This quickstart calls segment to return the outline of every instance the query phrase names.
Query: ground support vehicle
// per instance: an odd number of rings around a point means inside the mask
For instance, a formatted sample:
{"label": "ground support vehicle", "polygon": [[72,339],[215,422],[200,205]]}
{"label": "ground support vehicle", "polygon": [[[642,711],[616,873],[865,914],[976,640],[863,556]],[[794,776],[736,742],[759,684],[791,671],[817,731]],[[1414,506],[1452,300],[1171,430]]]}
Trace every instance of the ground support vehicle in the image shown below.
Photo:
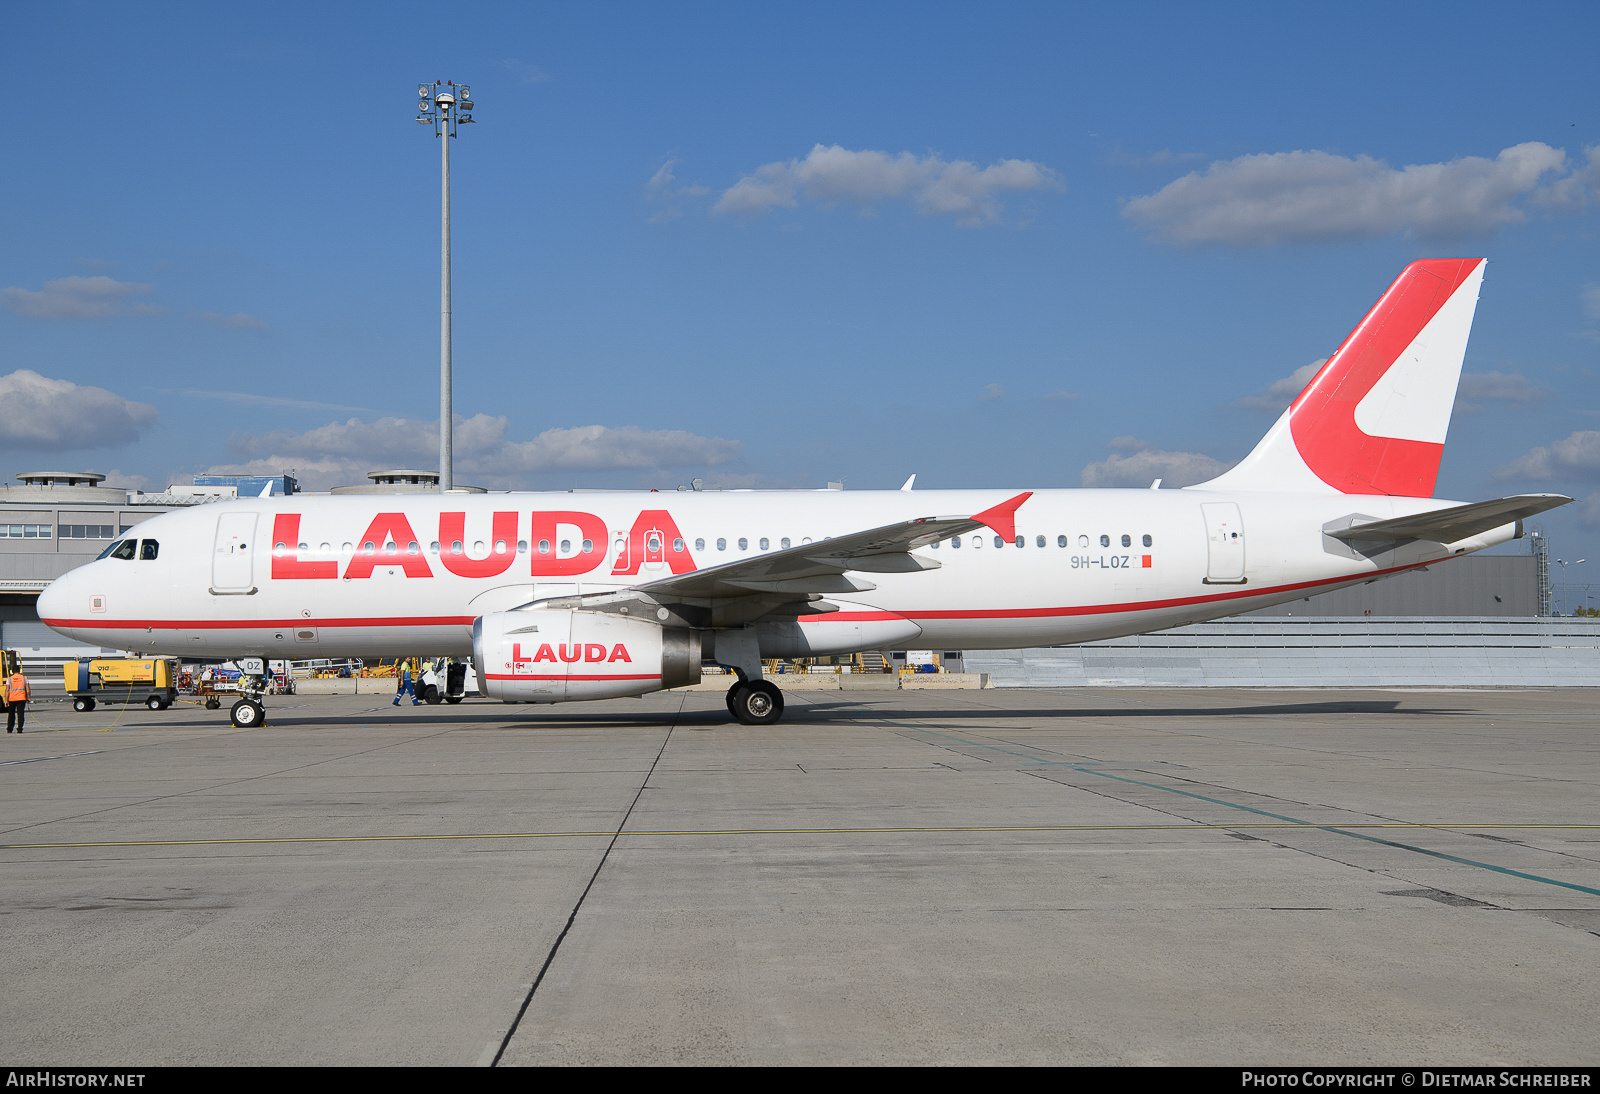
{"label": "ground support vehicle", "polygon": [[72,697],[75,710],[81,712],[93,711],[99,701],[141,702],[153,711],[165,710],[178,695],[179,666],[176,658],[137,659],[125,658],[86,658],[68,662],[63,666],[65,691]]}

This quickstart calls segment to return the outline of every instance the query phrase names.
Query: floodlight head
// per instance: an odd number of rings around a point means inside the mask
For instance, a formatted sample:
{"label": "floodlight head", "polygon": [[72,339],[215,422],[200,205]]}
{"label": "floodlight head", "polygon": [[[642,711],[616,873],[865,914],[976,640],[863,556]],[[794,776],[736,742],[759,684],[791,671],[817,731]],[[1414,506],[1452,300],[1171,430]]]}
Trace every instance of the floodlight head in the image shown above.
{"label": "floodlight head", "polygon": [[461,109],[469,111],[474,108],[471,99],[463,99],[459,105]]}
{"label": "floodlight head", "polygon": [[454,96],[448,92],[443,92],[436,96],[435,101],[442,105],[448,106],[452,104],[456,101]]}
{"label": "floodlight head", "polygon": [[421,84],[418,88],[418,93],[419,97],[426,98],[429,96],[430,90],[430,86],[426,84]]}
{"label": "floodlight head", "polygon": [[470,88],[466,85],[460,85],[457,89],[461,98],[466,98],[470,97]]}

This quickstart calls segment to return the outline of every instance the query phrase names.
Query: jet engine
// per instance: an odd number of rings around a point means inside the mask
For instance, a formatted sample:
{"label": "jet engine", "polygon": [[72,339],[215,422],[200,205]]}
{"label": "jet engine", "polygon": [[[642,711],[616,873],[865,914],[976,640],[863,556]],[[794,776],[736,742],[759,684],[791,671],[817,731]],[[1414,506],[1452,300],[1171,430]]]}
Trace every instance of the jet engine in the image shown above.
{"label": "jet engine", "polygon": [[480,688],[488,697],[510,701],[545,703],[627,697],[697,683],[701,677],[701,631],[664,627],[653,620],[578,609],[548,608],[493,613],[478,618],[473,625],[473,650]]}

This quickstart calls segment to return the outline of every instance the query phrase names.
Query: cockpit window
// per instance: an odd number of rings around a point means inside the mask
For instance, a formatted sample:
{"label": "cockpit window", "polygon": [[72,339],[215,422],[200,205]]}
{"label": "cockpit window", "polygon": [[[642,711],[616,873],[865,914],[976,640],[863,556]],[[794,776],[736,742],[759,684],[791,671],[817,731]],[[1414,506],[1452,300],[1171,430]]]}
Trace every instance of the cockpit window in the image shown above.
{"label": "cockpit window", "polygon": [[135,557],[137,541],[133,539],[129,539],[116,544],[109,552],[109,557],[121,560],[131,560]]}
{"label": "cockpit window", "polygon": [[158,557],[159,547],[159,542],[152,539],[146,539],[141,542],[140,554],[139,556],[141,560],[154,560]]}
{"label": "cockpit window", "polygon": [[104,559],[111,555],[113,551],[117,550],[122,544],[120,540],[111,544],[107,547],[97,556],[96,561]]}

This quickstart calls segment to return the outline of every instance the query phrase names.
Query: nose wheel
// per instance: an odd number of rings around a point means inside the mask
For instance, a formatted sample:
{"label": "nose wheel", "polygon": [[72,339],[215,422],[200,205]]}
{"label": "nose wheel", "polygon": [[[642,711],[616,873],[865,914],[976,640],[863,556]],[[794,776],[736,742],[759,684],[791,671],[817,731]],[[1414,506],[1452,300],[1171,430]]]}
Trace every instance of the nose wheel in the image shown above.
{"label": "nose wheel", "polygon": [[783,693],[776,686],[765,680],[750,682],[742,682],[735,685],[728,691],[726,699],[729,711],[736,721],[745,725],[769,725],[777,723],[781,718],[784,707]]}
{"label": "nose wheel", "polygon": [[254,728],[263,724],[265,717],[264,707],[257,701],[250,699],[242,699],[235,703],[231,710],[231,718],[233,726],[237,728]]}

